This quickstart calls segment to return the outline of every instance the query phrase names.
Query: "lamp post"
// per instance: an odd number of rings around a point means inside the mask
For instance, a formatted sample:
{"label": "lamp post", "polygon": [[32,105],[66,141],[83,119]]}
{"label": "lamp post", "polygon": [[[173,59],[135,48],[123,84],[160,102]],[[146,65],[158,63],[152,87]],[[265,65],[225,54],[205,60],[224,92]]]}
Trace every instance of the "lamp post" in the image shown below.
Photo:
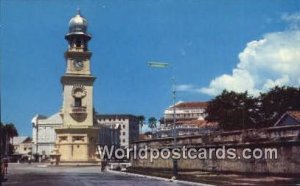
{"label": "lamp post", "polygon": [[[177,145],[177,139],[176,122],[176,84],[174,72],[174,69],[171,70],[173,70],[172,85],[172,90],[173,108],[173,124],[172,128],[173,140],[173,148],[175,149]],[[169,64],[168,63],[152,62],[148,62],[149,67],[154,68],[168,68],[169,66]],[[177,159],[173,158],[172,160],[173,162],[173,178],[177,179],[176,178],[178,174],[178,172]]]}
{"label": "lamp post", "polygon": [[[176,137],[177,139],[176,123],[176,85],[175,78],[174,75],[172,79],[173,85],[173,91],[172,89],[173,97],[173,148],[175,149],[177,145],[177,141]],[[178,172],[177,159],[173,158],[173,176],[176,178],[178,174]]]}

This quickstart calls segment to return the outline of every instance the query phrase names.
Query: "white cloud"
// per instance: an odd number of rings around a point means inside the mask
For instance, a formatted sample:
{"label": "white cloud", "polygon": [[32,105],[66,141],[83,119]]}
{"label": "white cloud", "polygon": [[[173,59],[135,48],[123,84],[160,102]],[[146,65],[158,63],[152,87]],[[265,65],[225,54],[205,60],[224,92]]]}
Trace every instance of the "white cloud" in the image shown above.
{"label": "white cloud", "polygon": [[282,20],[289,22],[290,26],[289,28],[292,29],[299,29],[300,27],[300,13],[288,14],[286,13],[282,15]]}
{"label": "white cloud", "polygon": [[296,14],[284,14],[282,17],[283,20],[289,22],[290,28],[282,32],[276,32],[265,34],[262,39],[249,42],[244,50],[239,55],[239,62],[235,68],[233,69],[231,74],[224,74],[212,80],[208,87],[204,87],[198,90],[201,92],[210,95],[217,95],[224,89],[240,92],[248,91],[248,92],[256,96],[259,92],[263,92],[268,90],[276,85],[280,86],[285,85],[296,86],[300,86],[300,26],[300,13]]}
{"label": "white cloud", "polygon": [[177,91],[194,91],[195,87],[194,85],[187,84],[183,84],[181,85],[177,85],[176,88]]}

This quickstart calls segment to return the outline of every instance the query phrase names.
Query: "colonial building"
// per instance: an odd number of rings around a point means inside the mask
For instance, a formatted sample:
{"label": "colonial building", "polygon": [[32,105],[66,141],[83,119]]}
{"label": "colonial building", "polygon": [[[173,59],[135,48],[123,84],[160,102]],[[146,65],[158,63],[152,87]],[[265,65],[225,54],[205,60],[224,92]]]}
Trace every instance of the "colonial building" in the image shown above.
{"label": "colonial building", "polygon": [[138,117],[133,115],[119,114],[111,114],[109,115],[97,115],[97,122],[99,125],[103,125],[115,127],[119,127],[120,129],[119,140],[120,138],[120,146],[124,148],[126,148],[130,146],[128,145],[134,141],[138,140],[139,134],[139,119]]}
{"label": "colonial building", "polygon": [[33,148],[32,150],[33,154],[41,155],[46,158],[49,157],[50,154],[54,148],[55,144],[56,137],[55,128],[61,127],[62,125],[62,119],[60,113],[55,113],[55,114],[49,117],[48,117],[41,115],[36,115],[32,120],[32,136]]}
{"label": "colonial building", "polygon": [[169,137],[174,135],[174,112],[175,114],[175,118],[176,126],[175,124],[176,132],[176,136],[183,136],[196,135],[213,132],[218,130],[218,124],[214,122],[209,122],[205,120],[206,114],[205,112],[209,102],[179,102],[174,105],[172,105],[164,111],[164,116],[160,120],[161,125],[153,134],[153,138],[158,138]]}
{"label": "colonial building", "polygon": [[[204,120],[205,116],[206,118],[206,114],[205,112],[208,105],[208,103],[206,102],[179,102],[175,104],[175,117],[177,122],[183,121],[194,120]],[[163,118],[160,119],[160,121],[163,127],[165,127],[173,124],[174,107],[172,104],[171,106],[167,108],[164,112],[164,114]]]}
{"label": "colonial building", "polygon": [[69,32],[64,36],[68,43],[68,48],[65,53],[66,65],[66,72],[61,78],[61,82],[63,89],[63,102],[61,112],[60,114],[62,118],[63,124],[61,127],[55,129],[56,135],[56,144],[55,155],[59,156],[59,162],[67,164],[91,163],[94,164],[99,160],[97,154],[97,146],[99,134],[99,127],[95,125],[93,101],[93,84],[96,78],[91,74],[90,63],[90,59],[92,55],[88,48],[88,43],[92,36],[87,32],[88,24],[86,19],[82,17],[79,11],[69,22]]}
{"label": "colonial building", "polygon": [[138,139],[139,129],[139,122],[138,117],[131,115],[96,115],[94,110],[93,101],[93,85],[96,78],[91,74],[90,61],[92,53],[88,48],[88,43],[92,38],[88,31],[88,24],[86,19],[79,12],[69,21],[69,30],[65,37],[68,43],[67,51],[64,54],[66,62],[66,69],[65,73],[61,78],[61,82],[63,89],[63,101],[61,111],[49,117],[38,115],[32,119],[34,146],[35,146],[34,153],[42,155],[50,155],[51,159],[51,163],[68,164],[94,164],[101,162],[99,149],[102,146],[108,145],[121,146],[125,148],[132,142]]}
{"label": "colonial building", "polygon": [[281,118],[276,122],[274,126],[285,126],[296,125],[300,125],[300,111],[288,111],[284,114],[283,114]]}
{"label": "colonial building", "polygon": [[[219,130],[218,123],[214,122],[209,122],[205,120],[192,120],[188,121],[184,121],[176,122],[176,135],[179,136],[188,136],[206,134],[211,133],[216,131]],[[166,127],[161,127],[153,133],[153,138],[159,138],[172,137],[174,134],[173,126],[171,125],[170,125]]]}
{"label": "colonial building", "polygon": [[120,134],[121,126],[119,125],[110,125],[98,124],[98,125],[101,129],[99,132],[99,137],[98,146],[102,147],[106,146],[111,147],[111,146],[118,147],[120,146]]}
{"label": "colonial building", "polygon": [[13,137],[11,141],[12,146],[13,144],[14,150],[13,154],[14,158],[15,158],[19,160],[25,158],[27,159],[28,158],[32,156],[32,139],[30,137],[26,136],[19,136],[17,137]]}

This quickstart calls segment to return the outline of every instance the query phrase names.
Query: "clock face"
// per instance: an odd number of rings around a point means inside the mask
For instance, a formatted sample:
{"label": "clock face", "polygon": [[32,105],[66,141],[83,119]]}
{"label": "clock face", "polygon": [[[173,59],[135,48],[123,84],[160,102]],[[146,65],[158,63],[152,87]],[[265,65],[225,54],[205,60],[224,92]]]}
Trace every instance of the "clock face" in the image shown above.
{"label": "clock face", "polygon": [[82,61],[78,60],[74,60],[73,64],[76,70],[81,70],[83,68],[84,64]]}

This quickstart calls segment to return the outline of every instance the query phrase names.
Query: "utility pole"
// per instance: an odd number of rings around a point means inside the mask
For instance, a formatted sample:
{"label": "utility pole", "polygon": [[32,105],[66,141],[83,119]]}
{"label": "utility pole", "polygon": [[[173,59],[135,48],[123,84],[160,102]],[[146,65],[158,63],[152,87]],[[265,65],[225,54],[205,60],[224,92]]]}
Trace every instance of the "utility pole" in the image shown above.
{"label": "utility pole", "polygon": [[[173,73],[172,82],[172,86],[173,86],[172,90],[173,104],[173,125],[172,129],[173,137],[173,148],[175,149],[177,146],[177,139],[176,122],[176,85],[174,72],[174,68],[172,68],[172,75]],[[148,62],[149,67],[156,68],[165,68],[169,67],[169,63],[152,62]],[[173,163],[173,178],[175,178],[176,179],[178,175],[178,168],[177,159],[174,158],[172,159]]]}
{"label": "utility pole", "polygon": [[[175,149],[177,145],[177,138],[176,140],[177,136],[176,123],[176,85],[175,78],[174,75],[172,79],[173,85],[173,91],[172,89],[173,97],[173,148]],[[173,176],[176,178],[178,174],[178,170],[177,159],[173,158]]]}

